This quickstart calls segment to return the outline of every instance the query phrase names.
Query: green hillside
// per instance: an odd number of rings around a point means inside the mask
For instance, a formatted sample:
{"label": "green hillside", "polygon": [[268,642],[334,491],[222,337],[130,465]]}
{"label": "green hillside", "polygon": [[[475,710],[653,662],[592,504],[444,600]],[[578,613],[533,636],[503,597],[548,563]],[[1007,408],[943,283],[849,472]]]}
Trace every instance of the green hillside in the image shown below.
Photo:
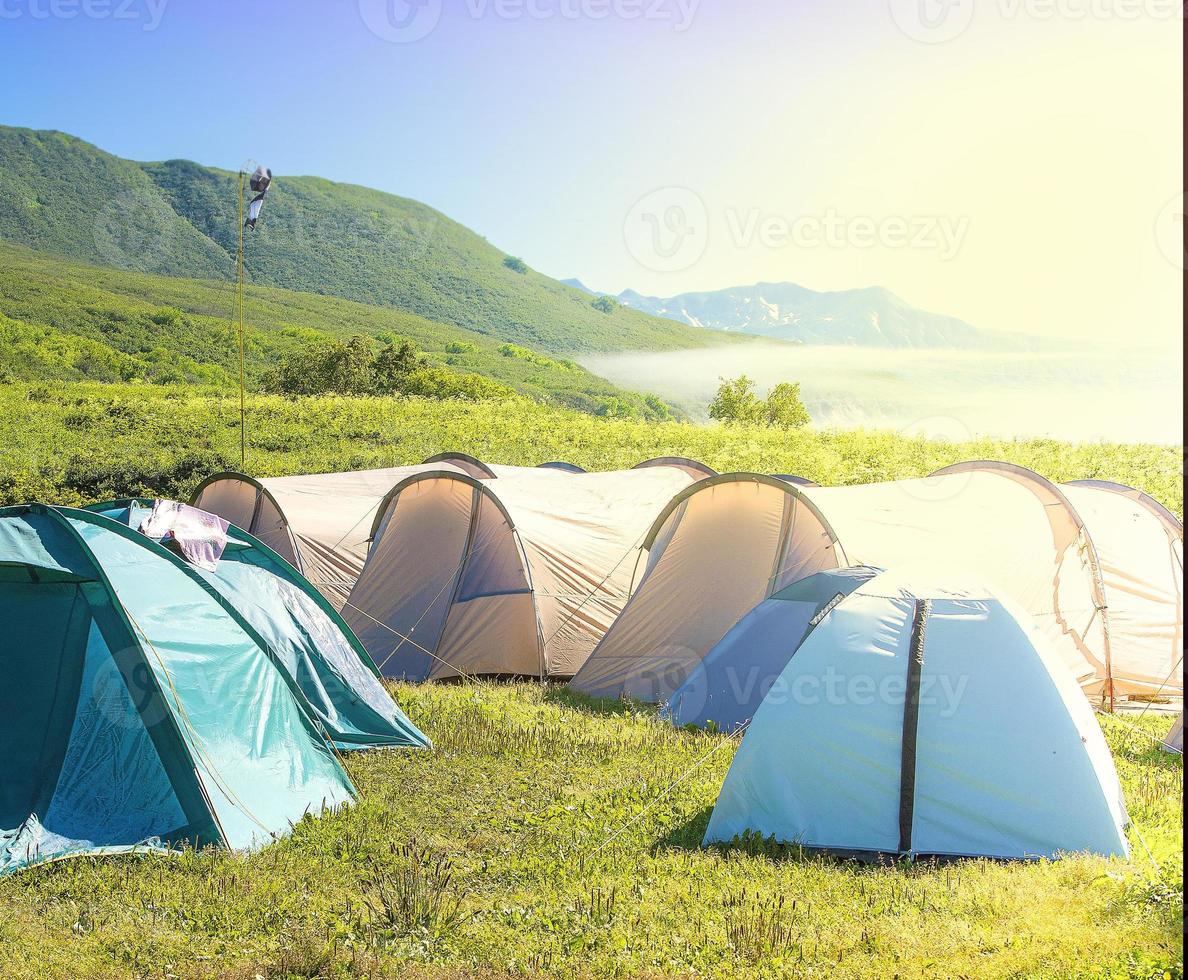
{"label": "green hillside", "polygon": [[[280,173],[270,192],[264,218],[250,240],[247,271],[255,282],[386,306],[493,337],[553,352],[672,349],[728,342],[718,335],[621,307],[608,314],[592,308],[590,296],[515,263],[505,264],[507,255],[467,228],[421,203],[370,189]],[[172,276],[228,280],[233,274],[236,228],[235,175],[186,161],[140,164],[118,158],[62,133],[0,127],[0,238],[93,263]]]}
{"label": "green hillside", "polygon": [[[197,281],[84,265],[0,243],[0,379],[21,380],[185,382],[230,387],[238,382],[238,342],[228,317],[234,300],[230,282]],[[669,413],[661,401],[624,392],[568,360],[547,356],[470,331],[387,308],[274,288],[250,287],[245,298],[248,324],[247,369],[251,387],[286,354],[306,345],[362,334],[376,338],[377,345],[407,339],[427,355],[431,363],[450,373],[459,393],[478,391],[482,397],[520,395],[597,414],[664,417]]]}

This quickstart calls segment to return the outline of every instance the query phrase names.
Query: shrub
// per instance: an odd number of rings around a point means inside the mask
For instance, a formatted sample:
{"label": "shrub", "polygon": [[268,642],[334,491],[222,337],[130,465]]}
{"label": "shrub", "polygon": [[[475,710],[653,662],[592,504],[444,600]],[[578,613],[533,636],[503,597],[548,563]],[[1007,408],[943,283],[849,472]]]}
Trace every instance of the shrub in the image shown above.
{"label": "shrub", "polygon": [[181,310],[173,307],[163,307],[149,317],[151,321],[159,326],[174,328],[179,327],[184,323],[184,316]]}
{"label": "shrub", "polygon": [[352,396],[416,396],[439,399],[458,398],[469,400],[502,399],[516,395],[512,388],[480,375],[456,372],[430,364],[408,339],[388,344],[375,354],[367,337],[355,336],[345,343],[319,344],[306,347],[287,355],[276,369],[265,376],[263,383],[266,391],[291,397],[315,396],[328,394]]}
{"label": "shrub", "polygon": [[801,398],[799,383],[780,382],[771,388],[765,401],[756,395],[753,381],[744,374],[734,379],[723,379],[716,395],[709,408],[710,417],[721,422],[753,424],[788,429],[805,427],[811,421],[807,410]]}
{"label": "shrub", "polygon": [[722,383],[709,407],[709,415],[712,419],[729,423],[759,423],[763,416],[763,404],[754,391],[754,382],[744,374],[735,379],[720,379]]}
{"label": "shrub", "polygon": [[504,266],[519,274],[524,274],[528,271],[528,267],[522,259],[512,256],[506,256],[503,261]]}
{"label": "shrub", "polygon": [[782,428],[799,428],[809,424],[810,417],[800,395],[800,383],[780,382],[769,391],[764,407],[767,424]]}

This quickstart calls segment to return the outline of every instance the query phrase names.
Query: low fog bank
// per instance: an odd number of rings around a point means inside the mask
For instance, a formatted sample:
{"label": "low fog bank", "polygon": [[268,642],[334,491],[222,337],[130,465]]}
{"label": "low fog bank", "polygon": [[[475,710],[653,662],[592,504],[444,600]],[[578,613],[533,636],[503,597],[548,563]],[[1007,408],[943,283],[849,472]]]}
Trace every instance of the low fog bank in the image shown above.
{"label": "low fog bank", "polygon": [[748,374],[762,393],[779,381],[799,381],[815,427],[895,429],[954,439],[976,436],[1046,436],[1065,440],[1182,443],[1182,360],[1177,352],[1126,352],[1074,349],[1024,353],[946,350],[913,350],[791,345],[760,342],[686,351],[620,353],[577,357],[585,368],[625,388],[659,394],[703,421],[721,378]]}

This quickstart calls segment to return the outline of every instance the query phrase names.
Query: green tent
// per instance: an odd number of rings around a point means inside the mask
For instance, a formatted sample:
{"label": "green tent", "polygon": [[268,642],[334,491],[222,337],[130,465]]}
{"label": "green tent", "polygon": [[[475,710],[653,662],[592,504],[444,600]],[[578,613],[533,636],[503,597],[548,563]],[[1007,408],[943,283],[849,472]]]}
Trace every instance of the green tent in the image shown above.
{"label": "green tent", "polygon": [[253,849],[284,833],[305,814],[351,802],[355,790],[298,690],[252,625],[182,559],[127,526],[81,510],[30,505],[0,510],[0,874],[66,855],[163,848],[183,842]]}
{"label": "green tent", "polygon": [[[214,571],[190,566],[212,587],[265,639],[271,652],[305,696],[308,708],[341,750],[388,746],[430,747],[429,741],[397,706],[379,679],[379,672],[357,638],[326,599],[282,557],[245,531],[231,524],[226,548]],[[137,530],[152,510],[151,500],[121,499],[86,508]]]}

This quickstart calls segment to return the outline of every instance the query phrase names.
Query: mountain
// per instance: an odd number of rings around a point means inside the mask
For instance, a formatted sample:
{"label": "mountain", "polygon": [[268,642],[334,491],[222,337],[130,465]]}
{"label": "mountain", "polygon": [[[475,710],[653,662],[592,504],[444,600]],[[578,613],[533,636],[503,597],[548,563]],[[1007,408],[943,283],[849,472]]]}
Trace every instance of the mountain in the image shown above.
{"label": "mountain", "polygon": [[[233,304],[232,283],[184,279],[86,264],[0,242],[0,381],[64,381],[196,383],[233,391],[238,383],[238,341],[229,315]],[[431,390],[437,397],[500,398],[513,394],[602,415],[662,418],[670,414],[662,401],[620,389],[569,360],[549,356],[469,330],[389,308],[372,306],[338,298],[252,285],[245,290],[247,334],[246,365],[249,387],[257,388],[262,374],[293,350],[361,334],[375,339],[375,350],[382,344],[410,340],[427,358],[432,369]],[[375,433],[375,438],[400,441],[400,434]]]}
{"label": "mountain", "polygon": [[1010,336],[981,330],[959,319],[917,309],[881,286],[821,293],[792,283],[760,283],[708,292],[690,292],[667,298],[645,296],[627,289],[617,299],[627,307],[707,329],[750,334],[807,344],[828,344],[904,348],[979,348],[1010,343]]}
{"label": "mountain", "polygon": [[[718,342],[711,334],[627,308],[607,313],[592,308],[589,295],[531,270],[456,221],[419,202],[357,186],[279,173],[270,190],[261,225],[250,237],[246,271],[253,282],[391,307],[429,320],[555,353],[689,348]],[[121,159],[72,136],[56,132],[0,127],[0,239],[96,264],[162,275],[221,280],[233,278],[238,223],[235,174],[182,160],[143,164]]]}

